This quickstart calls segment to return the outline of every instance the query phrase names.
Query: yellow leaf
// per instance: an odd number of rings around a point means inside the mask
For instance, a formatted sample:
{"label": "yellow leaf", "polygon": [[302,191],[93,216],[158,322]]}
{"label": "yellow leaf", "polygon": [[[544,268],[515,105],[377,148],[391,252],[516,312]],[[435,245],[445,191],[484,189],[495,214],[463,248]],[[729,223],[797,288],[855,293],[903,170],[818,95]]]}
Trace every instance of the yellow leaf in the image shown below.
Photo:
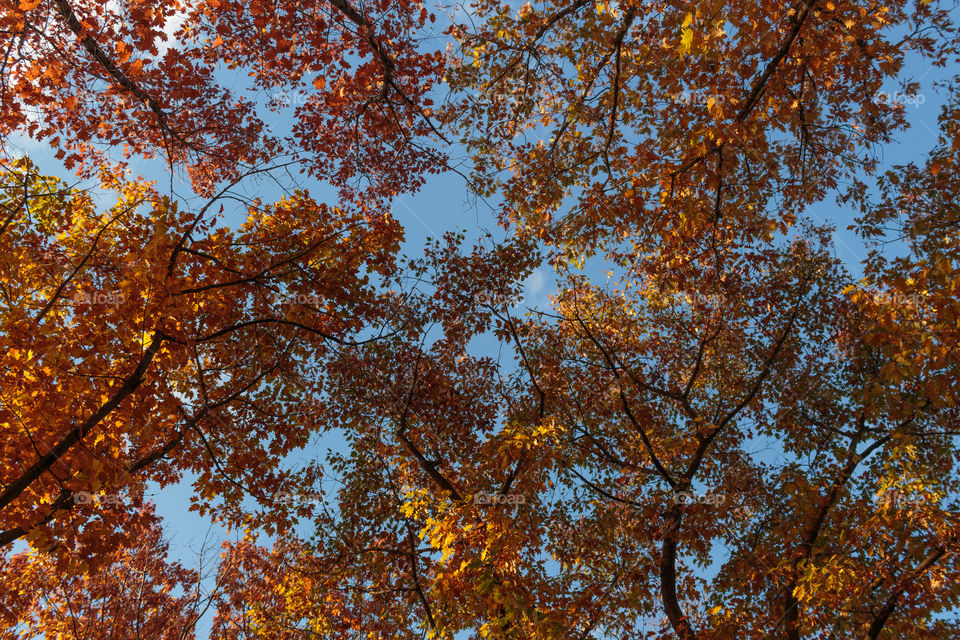
{"label": "yellow leaf", "polygon": [[693,32],[690,26],[693,21],[693,14],[688,12],[685,17],[682,26],[680,44],[677,49],[680,55],[685,55],[690,51],[693,38]]}
{"label": "yellow leaf", "polygon": [[692,43],[693,33],[691,29],[685,28],[682,33],[680,47],[679,45],[678,50],[681,55],[685,55],[690,50]]}

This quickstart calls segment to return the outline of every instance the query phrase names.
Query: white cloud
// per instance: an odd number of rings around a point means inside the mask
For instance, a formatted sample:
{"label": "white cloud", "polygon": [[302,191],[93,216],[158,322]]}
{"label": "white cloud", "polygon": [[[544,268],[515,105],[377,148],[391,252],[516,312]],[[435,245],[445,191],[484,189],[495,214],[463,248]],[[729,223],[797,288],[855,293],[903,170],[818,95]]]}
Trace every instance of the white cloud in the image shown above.
{"label": "white cloud", "polygon": [[542,267],[534,270],[527,278],[524,282],[524,307],[549,308],[550,302],[548,295],[553,292],[547,290],[548,280],[547,276],[548,270]]}
{"label": "white cloud", "polygon": [[158,50],[159,57],[164,57],[174,42],[174,34],[178,31],[185,21],[189,14],[184,10],[178,10],[175,14],[166,20],[163,30],[165,38],[157,38],[155,42]]}

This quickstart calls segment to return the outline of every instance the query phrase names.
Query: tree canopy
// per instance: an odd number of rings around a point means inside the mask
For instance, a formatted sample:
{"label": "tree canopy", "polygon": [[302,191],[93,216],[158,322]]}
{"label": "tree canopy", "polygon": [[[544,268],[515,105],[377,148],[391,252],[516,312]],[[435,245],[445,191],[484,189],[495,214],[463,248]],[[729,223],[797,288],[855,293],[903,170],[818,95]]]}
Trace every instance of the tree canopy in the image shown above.
{"label": "tree canopy", "polygon": [[[0,639],[197,638],[204,619],[214,640],[349,638],[928,640],[960,639],[960,272],[960,36],[957,5],[946,0],[881,0],[540,2],[478,0],[467,8],[402,1],[10,0],[0,16]],[[454,176],[498,229],[450,232],[413,248],[393,207],[402,197],[429,193],[435,175]],[[150,497],[187,482],[191,509],[235,534],[191,564],[170,549],[171,523]],[[907,109],[928,99],[940,108],[920,160],[884,160],[917,131]],[[522,301],[525,281],[547,272],[553,283],[548,306]],[[856,235],[868,249],[857,261],[838,257],[841,234]]]}

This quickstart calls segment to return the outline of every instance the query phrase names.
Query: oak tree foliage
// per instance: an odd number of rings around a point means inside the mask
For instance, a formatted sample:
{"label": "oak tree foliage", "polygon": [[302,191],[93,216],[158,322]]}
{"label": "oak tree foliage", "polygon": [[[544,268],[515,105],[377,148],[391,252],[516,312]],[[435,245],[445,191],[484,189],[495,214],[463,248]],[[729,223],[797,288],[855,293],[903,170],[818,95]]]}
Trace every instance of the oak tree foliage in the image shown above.
{"label": "oak tree foliage", "polygon": [[[960,331],[960,104],[956,5],[944,0],[510,2],[479,0],[466,10],[407,1],[11,0],[0,9],[0,596],[0,638],[192,638],[208,613],[212,638],[570,638],[939,640],[959,637]],[[392,204],[443,171],[455,174],[501,225],[496,235],[447,234],[407,253]],[[192,488],[191,508],[233,530],[211,573],[174,557],[152,499],[183,480]],[[906,107],[927,91],[942,103],[923,160],[884,162],[880,153],[916,132]],[[527,279],[548,274],[553,285],[548,303],[522,299]],[[849,229],[869,248],[861,260],[841,259],[835,245]],[[322,203],[307,186],[336,195]]]}

